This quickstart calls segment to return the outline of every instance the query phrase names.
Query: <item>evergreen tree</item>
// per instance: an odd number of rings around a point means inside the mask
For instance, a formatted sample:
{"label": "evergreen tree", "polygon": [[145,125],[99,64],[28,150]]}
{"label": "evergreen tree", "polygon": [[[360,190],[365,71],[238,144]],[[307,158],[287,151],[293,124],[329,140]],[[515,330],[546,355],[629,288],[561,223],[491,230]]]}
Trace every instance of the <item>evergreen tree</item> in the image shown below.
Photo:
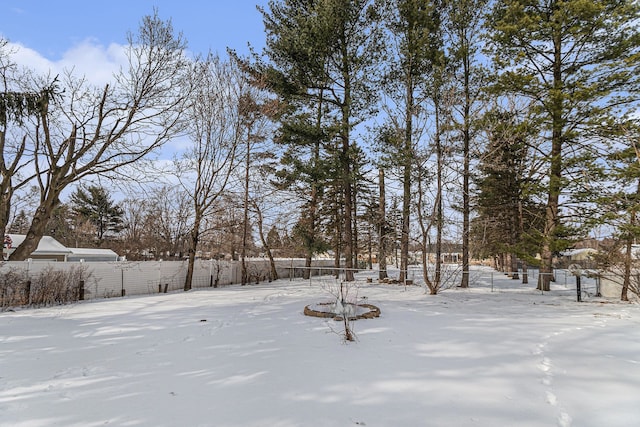
{"label": "evergreen tree", "polygon": [[441,53],[439,43],[441,19],[441,1],[409,0],[381,0],[382,19],[387,31],[387,59],[383,64],[382,86],[385,92],[387,102],[383,107],[388,115],[387,124],[381,131],[381,149],[388,159],[386,163],[399,166],[399,174],[402,187],[402,219],[400,241],[400,271],[399,280],[404,281],[407,276],[409,244],[410,216],[412,200],[413,173],[416,159],[416,147],[423,135],[426,121],[429,117],[428,112],[420,106],[425,102],[430,82],[431,72]]}
{"label": "evergreen tree", "polygon": [[554,253],[562,249],[564,234],[561,207],[561,196],[567,193],[570,173],[583,171],[595,162],[588,156],[594,148],[587,143],[586,135],[601,127],[607,117],[636,99],[631,94],[637,84],[640,75],[637,71],[640,39],[637,25],[640,5],[634,0],[501,0],[494,2],[488,18],[489,42],[487,47],[493,54],[495,66],[499,75],[495,87],[498,91],[514,93],[527,98],[535,103],[534,109],[544,126],[542,134],[546,142],[537,147],[544,153],[547,165],[546,180],[546,219],[540,247],[542,261],[539,288],[550,290]]}
{"label": "evergreen tree", "polygon": [[476,180],[477,195],[476,200],[477,217],[473,221],[472,233],[478,245],[477,254],[480,258],[495,257],[500,270],[513,273],[517,279],[518,267],[516,261],[518,257],[531,261],[533,256],[530,242],[535,241],[541,230],[542,211],[531,197],[530,156],[529,141],[533,131],[531,124],[517,116],[515,112],[498,110],[493,110],[487,114],[485,119],[488,142],[480,163]]}
{"label": "evergreen tree", "polygon": [[[55,239],[67,247],[77,247],[81,246],[78,225],[76,220],[76,216],[68,204],[62,203],[54,209],[47,225],[47,234]],[[93,239],[93,229],[90,237]]]}
{"label": "evergreen tree", "polygon": [[607,158],[607,169],[602,171],[607,185],[598,185],[594,199],[591,194],[585,194],[587,200],[597,202],[598,210],[592,217],[598,225],[604,224],[614,230],[614,243],[608,247],[603,248],[604,255],[599,255],[597,260],[600,266],[608,275],[621,284],[621,301],[629,301],[629,291],[640,295],[640,283],[633,272],[640,266],[637,257],[634,253],[634,246],[640,237],[640,222],[638,216],[640,209],[640,127],[638,123],[630,120],[623,124],[614,126],[615,136],[614,140],[616,148]]}
{"label": "evergreen tree", "polygon": [[320,154],[324,147],[336,166],[336,182],[340,185],[343,214],[342,250],[344,254],[348,280],[353,280],[354,234],[353,224],[355,212],[354,199],[354,156],[357,152],[352,134],[353,127],[371,111],[375,98],[370,79],[376,69],[378,36],[368,17],[371,5],[369,0],[271,0],[268,11],[262,8],[267,36],[266,54],[270,65],[258,64],[257,68],[274,92],[291,107],[283,118],[284,127],[281,140],[291,142],[309,156],[306,160],[297,161],[296,152],[291,152],[292,165],[305,162],[311,166],[309,197],[309,219],[305,221],[310,242],[314,240],[319,200],[325,168]]}
{"label": "evergreen tree", "polygon": [[486,80],[486,68],[481,64],[480,51],[480,39],[483,35],[484,14],[478,12],[486,9],[487,0],[445,0],[444,4],[446,12],[445,21],[445,27],[448,35],[446,42],[450,59],[453,65],[454,89],[457,94],[455,105],[454,123],[456,138],[460,143],[460,149],[462,157],[462,214],[463,218],[462,231],[462,275],[460,287],[465,288],[469,287],[470,247],[471,191],[471,168],[473,144],[478,133],[479,110],[482,106],[481,98]]}
{"label": "evergreen tree", "polygon": [[109,234],[117,234],[123,229],[123,211],[121,207],[115,204],[104,187],[91,185],[87,187],[78,187],[72,195],[70,199],[73,211],[77,215],[90,221],[95,227],[95,238],[99,245],[102,243]]}
{"label": "evergreen tree", "polygon": [[9,232],[15,234],[25,234],[28,230],[30,222],[24,210],[20,210],[20,212],[16,216],[12,222],[9,228]]}

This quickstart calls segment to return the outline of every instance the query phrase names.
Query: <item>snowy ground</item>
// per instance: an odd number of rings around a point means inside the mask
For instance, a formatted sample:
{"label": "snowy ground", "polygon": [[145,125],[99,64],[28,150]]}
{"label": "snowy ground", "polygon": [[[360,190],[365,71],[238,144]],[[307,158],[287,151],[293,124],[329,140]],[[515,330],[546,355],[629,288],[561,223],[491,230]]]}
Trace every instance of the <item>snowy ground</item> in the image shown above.
{"label": "snowy ground", "polygon": [[381,308],[381,318],[354,322],[357,343],[346,343],[340,338],[341,322],[303,316],[303,306],[328,300],[332,280],[288,281],[142,297],[95,301],[59,307],[0,313],[0,427],[53,426],[370,426],[640,426],[640,305],[587,297],[583,303],[575,302],[575,288],[558,283],[552,292],[541,295],[530,285],[521,285],[496,273],[491,287],[489,269],[474,275],[470,290],[450,289],[437,296],[425,295],[424,288],[359,283],[357,297]]}

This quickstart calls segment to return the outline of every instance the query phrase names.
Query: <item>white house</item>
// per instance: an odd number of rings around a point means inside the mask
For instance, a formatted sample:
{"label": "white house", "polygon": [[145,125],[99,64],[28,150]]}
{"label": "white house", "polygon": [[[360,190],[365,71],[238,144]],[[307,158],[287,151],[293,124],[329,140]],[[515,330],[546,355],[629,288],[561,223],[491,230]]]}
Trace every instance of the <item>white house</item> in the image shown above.
{"label": "white house", "polygon": [[[60,262],[97,261],[119,261],[118,254],[109,249],[75,248],[68,248],[50,236],[43,236],[40,241],[36,250],[31,254],[29,258],[36,260],[56,261]],[[18,234],[7,234],[4,239],[3,256],[8,257],[24,240],[26,236]]]}
{"label": "white house", "polygon": [[[43,236],[40,241],[37,248],[30,256],[30,258],[40,260],[57,261],[66,262],[68,257],[71,253],[71,250],[67,248],[51,236]],[[15,250],[25,239],[26,235],[16,234],[7,234],[5,237],[5,244],[3,250],[3,255],[8,256],[12,254]],[[10,238],[8,240],[6,236]]]}

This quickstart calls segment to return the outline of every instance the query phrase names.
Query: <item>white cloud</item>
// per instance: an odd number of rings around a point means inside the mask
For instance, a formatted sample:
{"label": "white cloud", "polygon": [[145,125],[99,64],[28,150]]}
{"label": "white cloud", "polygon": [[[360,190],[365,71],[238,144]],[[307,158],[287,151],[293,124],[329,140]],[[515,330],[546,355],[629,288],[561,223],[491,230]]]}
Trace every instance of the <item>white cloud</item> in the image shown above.
{"label": "white cloud", "polygon": [[13,53],[12,58],[15,63],[38,74],[55,76],[70,71],[76,76],[86,78],[90,83],[101,86],[113,80],[113,74],[119,70],[122,65],[126,64],[125,46],[113,43],[106,47],[91,39],[86,39],[65,52],[59,61],[51,61],[38,52],[32,49],[17,43],[9,43],[8,51]]}

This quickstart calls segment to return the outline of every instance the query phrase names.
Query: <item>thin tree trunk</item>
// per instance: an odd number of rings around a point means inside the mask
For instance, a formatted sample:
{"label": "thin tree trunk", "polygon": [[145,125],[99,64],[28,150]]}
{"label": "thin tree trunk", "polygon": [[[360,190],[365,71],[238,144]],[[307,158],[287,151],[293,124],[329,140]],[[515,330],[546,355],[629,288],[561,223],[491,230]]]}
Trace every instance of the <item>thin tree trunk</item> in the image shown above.
{"label": "thin tree trunk", "polygon": [[269,260],[270,270],[270,276],[269,274],[270,281],[278,280],[278,276],[276,267],[275,262],[272,251],[269,245],[264,232],[264,221],[262,211],[257,204],[254,204],[254,208],[256,212],[257,216],[258,231],[261,242],[266,252],[267,256]]}
{"label": "thin tree trunk", "polygon": [[442,246],[444,222],[443,201],[443,154],[442,143],[440,133],[440,111],[439,106],[436,106],[435,116],[436,128],[436,138],[437,174],[436,205],[436,252],[434,286],[439,287],[441,286]]}
{"label": "thin tree trunk", "polygon": [[429,260],[431,244],[429,234],[434,219],[436,207],[433,207],[434,210],[430,216],[429,223],[427,223],[423,212],[424,198],[424,193],[422,173],[417,183],[418,187],[418,210],[417,208],[418,221],[421,231],[421,245],[422,253],[421,257],[422,261],[422,272],[424,281],[428,288],[431,295],[436,295],[439,290],[439,286],[431,278],[429,272]]}
{"label": "thin tree trunk", "polygon": [[[635,205],[631,210],[630,214],[629,225],[630,231],[628,234],[626,241],[626,247],[624,265],[624,273],[623,284],[621,294],[621,301],[629,301],[628,295],[628,291],[631,285],[631,276],[633,260],[633,255],[632,251],[635,238],[637,219],[637,211]],[[640,195],[640,180],[637,185],[636,195]]]}
{"label": "thin tree trunk", "polygon": [[352,187],[353,216],[352,214],[353,221],[353,225],[352,229],[353,235],[353,250],[352,248],[353,265],[354,269],[359,269],[359,243],[358,220],[357,197],[357,192],[356,187],[354,184]]}
{"label": "thin tree trunk", "polygon": [[[520,238],[522,238],[524,231],[524,215],[522,201],[518,201],[519,222],[520,234]],[[526,260],[522,260],[522,268],[523,272],[522,277],[522,284],[528,284],[528,266]]]}
{"label": "thin tree trunk", "polygon": [[373,236],[372,227],[370,226],[368,227],[367,240],[368,264],[368,269],[371,270],[373,269]]}
{"label": "thin tree trunk", "polygon": [[[623,284],[621,294],[621,301],[628,301],[628,290],[630,286],[631,273],[632,261],[632,253],[633,237],[629,234],[626,240],[626,247],[624,261],[624,271]],[[631,218],[630,226],[633,227],[635,226],[635,213],[632,213]]]}
{"label": "thin tree trunk", "polygon": [[469,271],[470,267],[469,256],[470,215],[470,143],[471,137],[470,132],[471,122],[471,96],[470,79],[471,67],[468,49],[465,49],[463,58],[464,86],[465,99],[463,117],[463,187],[462,191],[463,195],[463,219],[462,242],[462,275],[460,288],[469,288]]}
{"label": "thin tree trunk", "polygon": [[188,263],[184,286],[184,291],[192,290],[192,283],[195,264],[195,256],[199,241],[201,223],[202,219],[202,213],[200,210],[196,210],[195,214],[193,227],[190,233],[190,240],[188,250]]}
{"label": "thin tree trunk", "polygon": [[343,240],[342,234],[343,223],[341,219],[343,218],[341,206],[336,206],[335,215],[336,228],[335,233],[335,249],[334,266],[336,269],[336,278],[339,278],[341,266],[341,260]]}
{"label": "thin tree trunk", "polygon": [[511,278],[515,280],[519,280],[518,263],[518,259],[516,254],[514,253],[510,253],[510,270]]}
{"label": "thin tree trunk", "polygon": [[[305,271],[303,271],[303,278],[307,281],[310,277],[310,271],[316,243],[316,234],[319,198],[319,186],[320,184],[314,173],[311,185],[311,192],[308,212],[302,212],[302,218],[307,217],[306,232],[308,236],[309,247],[305,248]],[[322,127],[322,110],[323,104],[322,100],[324,91],[320,89],[320,94],[316,114],[316,120],[315,127],[318,134],[320,134]],[[313,149],[313,170],[318,171],[320,163],[320,141],[316,140]]]}
{"label": "thin tree trunk", "polygon": [[250,126],[247,132],[246,155],[245,167],[244,198],[243,203],[244,207],[243,218],[243,229],[241,255],[241,285],[246,285],[248,282],[248,275],[246,259],[249,230],[249,195],[250,173],[250,167],[251,133]]}
{"label": "thin tree trunk", "polygon": [[410,226],[411,182],[413,158],[413,146],[412,148],[414,98],[413,93],[413,83],[410,76],[406,89],[407,104],[405,114],[405,129],[403,153],[402,157],[403,165],[403,200],[401,226],[400,251],[400,265],[399,280],[402,284],[407,279],[408,269],[409,235]]}
{"label": "thin tree trunk", "polygon": [[192,288],[192,284],[193,276],[195,265],[195,258],[196,250],[194,249],[197,245],[199,238],[197,231],[193,231],[191,237],[191,241],[188,250],[188,263],[184,287],[184,291],[188,291]]}
{"label": "thin tree trunk", "polygon": [[305,248],[305,269],[303,272],[303,278],[306,280],[310,278],[310,269],[312,262],[314,247],[316,236],[316,222],[318,198],[317,184],[314,182],[311,189],[311,197],[308,212],[303,212],[303,217],[307,217],[305,228],[306,228],[308,247]]}
{"label": "thin tree trunk", "polygon": [[351,174],[351,167],[349,159],[350,146],[347,134],[343,142],[343,162],[342,179],[344,208],[343,233],[343,251],[345,259],[345,281],[354,281],[353,260],[353,243],[352,214],[353,214]]}
{"label": "thin tree trunk", "polygon": [[342,149],[341,153],[342,179],[344,210],[344,229],[343,233],[344,241],[345,269],[345,281],[354,281],[353,260],[354,248],[353,231],[352,227],[354,210],[353,200],[352,159],[352,150],[350,138],[350,127],[352,95],[351,90],[351,79],[350,70],[352,66],[349,62],[349,55],[346,45],[342,43],[341,50],[342,66],[341,66],[344,85],[344,96],[341,111],[341,136]]}
{"label": "thin tree trunk", "polygon": [[388,278],[387,271],[387,236],[386,207],[386,199],[385,184],[384,169],[379,169],[379,216],[378,220],[379,224],[379,252],[378,256],[379,270],[379,278],[380,280]]}

